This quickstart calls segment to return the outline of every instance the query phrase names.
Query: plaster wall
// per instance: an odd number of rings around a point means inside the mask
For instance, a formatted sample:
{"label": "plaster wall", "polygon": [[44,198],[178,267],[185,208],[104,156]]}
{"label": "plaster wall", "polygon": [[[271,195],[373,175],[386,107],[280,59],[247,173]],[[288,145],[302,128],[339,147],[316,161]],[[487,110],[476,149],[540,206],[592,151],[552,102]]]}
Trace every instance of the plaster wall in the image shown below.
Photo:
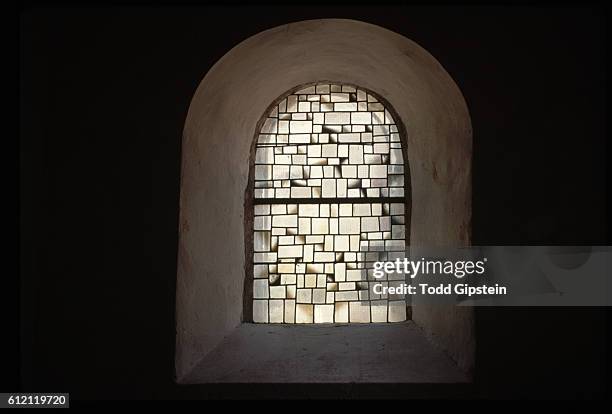
{"label": "plaster wall", "polygon": [[[198,362],[240,324],[243,310],[244,256],[244,196],[248,182],[250,151],[256,125],[272,102],[295,86],[323,80],[351,83],[371,90],[384,97],[393,107],[406,128],[412,191],[412,211],[410,239],[412,245],[468,245],[470,240],[471,200],[471,126],[467,106],[457,86],[437,61],[427,52],[409,39],[377,26],[357,21],[337,19],[323,19],[292,23],[262,32],[240,43],[219,60],[203,79],[192,100],[183,132],[177,296],[176,374],[179,383]],[[445,308],[413,303],[412,319],[462,367],[469,371],[473,363],[473,316],[471,308]]]}

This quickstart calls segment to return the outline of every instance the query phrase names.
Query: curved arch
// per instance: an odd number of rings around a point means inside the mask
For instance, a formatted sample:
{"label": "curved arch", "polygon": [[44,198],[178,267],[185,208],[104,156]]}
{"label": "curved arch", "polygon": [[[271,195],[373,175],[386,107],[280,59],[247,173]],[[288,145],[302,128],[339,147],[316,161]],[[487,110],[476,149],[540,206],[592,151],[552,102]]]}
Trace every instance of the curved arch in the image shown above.
{"label": "curved arch", "polygon": [[[467,106],[457,86],[435,58],[414,42],[396,33],[368,23],[341,19],[322,19],[293,23],[273,28],[255,35],[234,47],[213,66],[199,85],[190,105],[183,133],[176,319],[177,325],[176,367],[178,379],[183,378],[197,362],[242,321],[245,268],[247,262],[244,246],[250,240],[244,230],[245,190],[248,186],[253,131],[265,110],[274,100],[293,87],[321,79],[338,79],[376,92],[388,100],[405,124],[412,185],[412,202],[410,236],[411,245],[468,245],[470,240],[471,202],[471,125]],[[471,368],[473,351],[473,318],[470,308],[433,308],[413,303],[412,316],[462,366]]]}

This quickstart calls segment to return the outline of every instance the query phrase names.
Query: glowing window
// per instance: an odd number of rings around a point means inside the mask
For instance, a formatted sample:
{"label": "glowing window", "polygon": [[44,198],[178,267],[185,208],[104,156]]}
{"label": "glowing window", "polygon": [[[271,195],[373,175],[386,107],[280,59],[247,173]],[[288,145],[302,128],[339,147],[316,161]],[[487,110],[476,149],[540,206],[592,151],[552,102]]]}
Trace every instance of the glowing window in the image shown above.
{"label": "glowing window", "polygon": [[392,287],[403,283],[390,276],[381,280],[372,277],[373,262],[404,257],[406,238],[406,217],[405,165],[400,132],[388,108],[370,92],[352,85],[319,83],[300,89],[281,99],[262,120],[255,147],[253,203],[253,321],[261,323],[347,323],[398,322],[406,319],[406,302],[403,295],[375,295],[371,287],[376,283]]}

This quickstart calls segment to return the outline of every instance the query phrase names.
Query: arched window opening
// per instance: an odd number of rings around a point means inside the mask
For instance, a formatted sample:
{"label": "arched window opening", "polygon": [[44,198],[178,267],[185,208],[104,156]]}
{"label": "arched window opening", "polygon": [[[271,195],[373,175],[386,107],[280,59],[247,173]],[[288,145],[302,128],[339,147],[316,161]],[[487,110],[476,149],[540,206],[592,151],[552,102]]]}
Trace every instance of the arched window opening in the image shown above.
{"label": "arched window opening", "polygon": [[399,322],[407,319],[406,298],[402,295],[374,294],[374,283],[393,288],[403,283],[403,274],[385,276],[382,280],[373,278],[373,264],[377,261],[388,261],[404,257],[409,231],[410,187],[406,153],[405,130],[390,105],[370,91],[348,84],[320,82],[298,88],[272,105],[258,126],[251,172],[252,200],[252,251],[251,275],[246,274],[252,296],[247,298],[246,317],[257,323],[350,323]]}

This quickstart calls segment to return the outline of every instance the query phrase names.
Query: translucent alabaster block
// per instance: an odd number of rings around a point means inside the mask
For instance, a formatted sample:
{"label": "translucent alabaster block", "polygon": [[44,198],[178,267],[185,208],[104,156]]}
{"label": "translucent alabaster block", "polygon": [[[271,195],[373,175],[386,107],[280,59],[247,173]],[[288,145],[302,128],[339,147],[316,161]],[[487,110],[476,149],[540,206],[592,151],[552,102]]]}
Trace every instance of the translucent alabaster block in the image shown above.
{"label": "translucent alabaster block", "polygon": [[390,301],[388,308],[388,315],[389,322],[401,322],[406,320],[406,303],[403,299],[399,301]]}
{"label": "translucent alabaster block", "polygon": [[357,103],[355,102],[338,102],[334,104],[334,111],[347,111],[345,112],[357,111]]}
{"label": "translucent alabaster block", "polygon": [[269,321],[268,312],[268,300],[253,300],[253,321],[256,323],[266,323]]}
{"label": "translucent alabaster block", "polygon": [[347,93],[338,93],[332,92],[331,95],[331,102],[349,102],[350,98],[350,95]]}
{"label": "translucent alabaster block", "polygon": [[321,85],[316,85],[315,91],[317,91],[314,93],[321,94],[329,94],[330,92],[330,85],[326,84],[319,84]]}
{"label": "translucent alabaster block", "polygon": [[334,305],[322,304],[317,304],[314,308],[314,323],[334,323]]}
{"label": "translucent alabaster block", "polygon": [[295,309],[296,315],[296,323],[314,323],[314,309],[312,304],[301,304],[297,303]]}
{"label": "translucent alabaster block", "polygon": [[268,286],[268,280],[266,279],[256,279],[253,283],[253,294],[254,298],[261,299],[266,299],[269,297]]}
{"label": "translucent alabaster block", "polygon": [[360,234],[360,219],[353,217],[341,217],[339,220],[339,230],[340,234]]}
{"label": "translucent alabaster block", "polygon": [[358,293],[355,291],[339,291],[335,293],[335,297],[337,302],[356,301],[360,298],[358,298]]}
{"label": "translucent alabaster block", "polygon": [[270,213],[270,205],[255,205],[254,210],[254,214],[257,215],[269,215]]}
{"label": "translucent alabaster block", "polygon": [[348,302],[336,302],[334,306],[335,310],[334,314],[336,323],[348,323],[349,321],[348,312],[349,314],[349,309]]}
{"label": "translucent alabaster block", "polygon": [[258,164],[273,164],[274,162],[274,151],[273,147],[261,147],[256,149],[255,159],[255,163]]}
{"label": "translucent alabaster block", "polygon": [[298,222],[298,216],[296,215],[277,215],[272,217],[272,225],[275,227],[296,227]]}
{"label": "translucent alabaster block", "polygon": [[355,124],[372,124],[372,114],[369,112],[352,112],[350,115],[350,123]]}
{"label": "translucent alabaster block", "polygon": [[284,322],[287,323],[295,323],[295,318],[296,304],[294,300],[285,300],[284,307]]}
{"label": "translucent alabaster block", "polygon": [[372,301],[370,306],[371,308],[371,322],[380,322],[382,323],[387,322],[388,304],[384,299],[380,301]]}
{"label": "translucent alabaster block", "polygon": [[282,323],[284,320],[284,300],[270,300],[268,305],[269,309],[269,323]]}
{"label": "translucent alabaster block", "polygon": [[325,114],[324,123],[333,125],[336,124],[351,124],[351,114],[344,112],[326,112]]}
{"label": "translucent alabaster block", "polygon": [[302,247],[303,246],[298,245],[296,246],[279,246],[278,249],[278,257],[281,258],[294,258],[301,257],[303,252]]}
{"label": "translucent alabaster block", "polygon": [[328,234],[329,232],[329,220],[324,218],[313,218],[312,221],[312,234]]}
{"label": "translucent alabaster block", "polygon": [[386,165],[370,165],[370,177],[373,178],[383,178],[383,179],[387,177],[387,169]]}
{"label": "translucent alabaster block", "polygon": [[254,265],[254,277],[257,278],[268,278],[268,265]]}
{"label": "translucent alabaster block", "polygon": [[254,235],[254,250],[257,252],[267,251],[270,250],[270,231],[265,231],[261,232],[257,230]]}
{"label": "translucent alabaster block", "polygon": [[255,253],[254,254],[254,262],[257,263],[272,263],[276,262],[277,258],[277,254],[274,252],[263,252],[261,253],[257,252]]}
{"label": "translucent alabaster block", "polygon": [[350,302],[349,307],[350,323],[368,323],[371,321],[370,314],[370,307],[368,302]]}
{"label": "translucent alabaster block", "polygon": [[283,179],[288,179],[289,177],[289,166],[287,165],[274,165],[273,168],[272,178],[276,180]]}
{"label": "translucent alabaster block", "polygon": [[277,128],[277,124],[278,120],[275,118],[267,118],[264,122],[260,132],[263,134],[271,134],[276,133],[278,132]]}
{"label": "translucent alabaster block", "polygon": [[[326,299],[326,289],[313,289],[312,294],[312,303],[317,304],[321,304],[325,303]],[[324,276],[322,280],[325,280]],[[325,282],[323,285],[325,286]]]}

